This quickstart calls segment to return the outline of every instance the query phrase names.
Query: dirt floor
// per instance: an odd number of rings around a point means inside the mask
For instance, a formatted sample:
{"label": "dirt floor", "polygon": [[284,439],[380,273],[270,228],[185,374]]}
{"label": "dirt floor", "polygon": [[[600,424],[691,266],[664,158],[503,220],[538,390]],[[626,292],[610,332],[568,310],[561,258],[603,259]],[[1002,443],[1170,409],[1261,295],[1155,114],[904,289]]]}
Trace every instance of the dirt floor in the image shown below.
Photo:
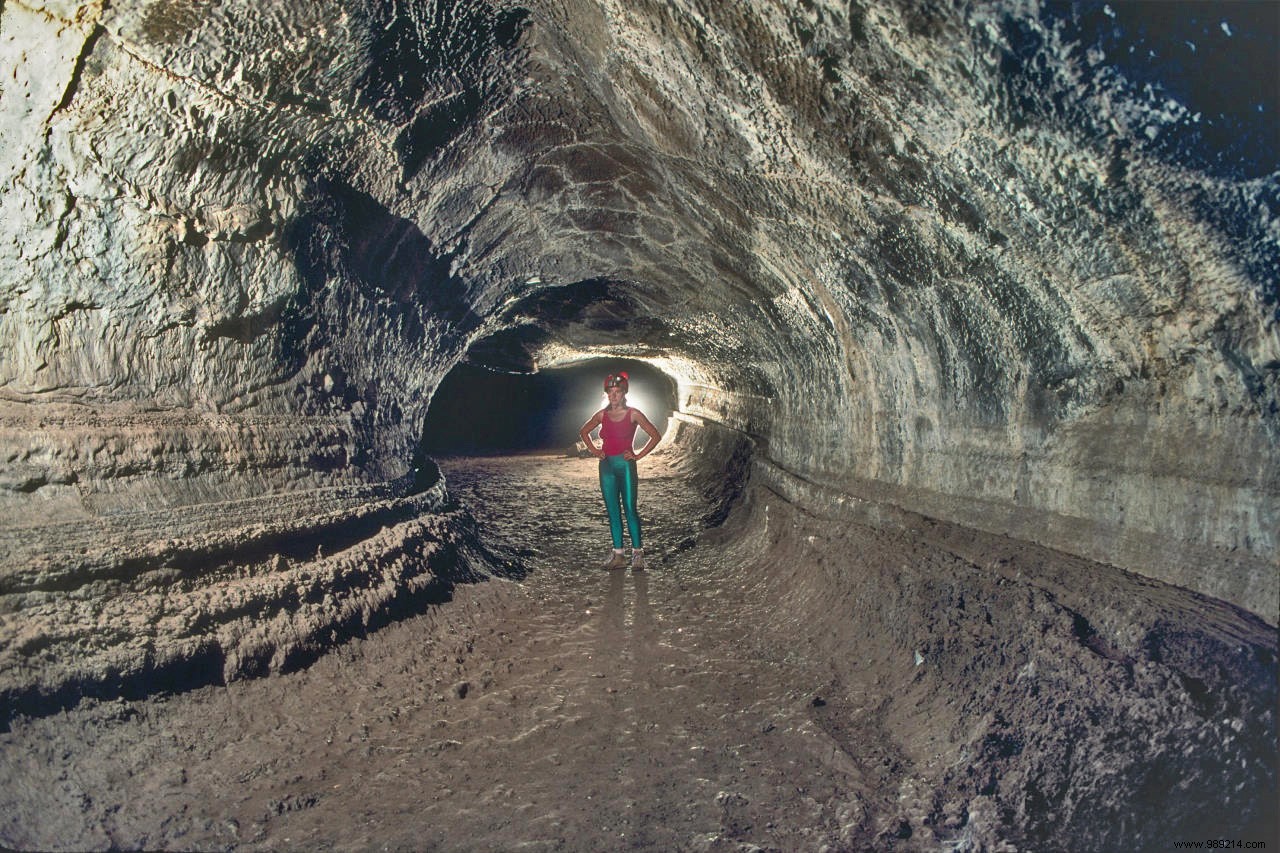
{"label": "dirt floor", "polygon": [[751,642],[751,615],[742,599],[718,595],[727,569],[693,547],[706,506],[676,478],[650,466],[641,488],[651,554],[647,573],[600,571],[608,544],[592,461],[540,457],[444,462],[452,488],[473,506],[486,534],[519,550],[529,573],[521,582],[495,581],[459,588],[452,603],[343,646],[305,671],[144,702],[95,703],[52,718],[19,721],[2,741],[3,841],[22,849],[152,848],[337,849],[737,849],[728,839],[754,837],[791,849],[815,848],[838,837],[839,813],[861,809],[835,749],[811,718],[818,675]]}
{"label": "dirt floor", "polygon": [[[702,516],[713,508],[657,457],[641,462],[648,572],[601,571],[608,543],[592,460],[528,456],[440,461],[452,491],[474,510],[486,540],[521,557],[524,577],[459,586],[450,602],[338,647],[304,670],[143,701],[87,702],[52,717],[18,718],[0,740],[0,841],[15,849],[320,850],[703,850],[1016,849],[972,830],[992,798],[947,793],[967,790],[942,772],[972,740],[955,734],[955,716],[904,713],[907,686],[942,649],[906,645],[833,664],[849,647],[797,630],[788,642],[788,620],[822,602],[785,601],[785,570],[767,584],[742,571],[742,553],[704,535]],[[842,543],[887,566],[904,559],[900,539],[883,536]],[[931,692],[940,708],[967,700]],[[887,689],[905,697],[888,703]]]}

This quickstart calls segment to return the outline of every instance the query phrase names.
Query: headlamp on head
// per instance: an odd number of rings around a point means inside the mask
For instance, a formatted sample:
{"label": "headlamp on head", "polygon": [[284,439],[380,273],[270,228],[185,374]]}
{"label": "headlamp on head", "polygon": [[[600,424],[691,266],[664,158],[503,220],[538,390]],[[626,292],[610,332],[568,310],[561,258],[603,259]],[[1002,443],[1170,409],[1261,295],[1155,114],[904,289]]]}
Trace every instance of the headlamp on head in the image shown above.
{"label": "headlamp on head", "polygon": [[612,388],[618,387],[625,393],[629,387],[629,379],[627,373],[621,371],[616,373],[612,373],[607,376],[604,381],[604,389],[606,392]]}

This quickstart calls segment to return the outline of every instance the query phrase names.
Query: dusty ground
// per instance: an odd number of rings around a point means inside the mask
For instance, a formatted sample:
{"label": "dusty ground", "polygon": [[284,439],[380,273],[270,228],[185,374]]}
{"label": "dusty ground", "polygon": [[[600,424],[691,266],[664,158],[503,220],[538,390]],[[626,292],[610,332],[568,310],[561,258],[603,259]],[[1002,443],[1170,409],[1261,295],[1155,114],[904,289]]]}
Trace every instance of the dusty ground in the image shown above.
{"label": "dusty ground", "polygon": [[607,542],[592,461],[529,457],[444,465],[452,487],[474,505],[487,533],[522,550],[529,573],[521,583],[496,581],[460,589],[451,604],[349,644],[304,671],[146,702],[93,704],[53,718],[18,721],[1,742],[3,841],[18,848],[473,849],[608,849],[618,847],[736,849],[735,838],[795,849],[838,841],[843,827],[864,811],[846,758],[813,721],[818,678],[784,650],[771,654],[751,641],[752,615],[742,599],[717,594],[728,570],[691,545],[706,507],[683,483],[650,465],[641,492],[651,553],[648,573],[599,571]]}
{"label": "dusty ground", "polygon": [[[305,670],[139,702],[88,702],[57,716],[17,720],[0,741],[0,843],[20,849],[699,850],[1013,849],[1000,832],[1001,822],[1030,823],[994,781],[966,782],[953,768],[1026,772],[989,747],[1008,742],[996,698],[978,737],[958,732],[959,706],[972,700],[921,677],[931,662],[947,658],[946,644],[920,645],[913,636],[852,654],[861,626],[848,623],[849,641],[821,620],[831,596],[790,579],[799,565],[780,565],[768,577],[744,571],[742,547],[768,549],[769,525],[757,523],[755,539],[728,549],[723,534],[699,537],[709,504],[656,457],[642,463],[642,509],[651,564],[647,573],[601,572],[607,537],[592,461],[529,456],[441,461],[452,490],[474,509],[487,540],[520,555],[528,574],[518,581],[496,580],[458,587],[451,602],[339,647]],[[1004,558],[977,541],[930,546],[928,529],[911,540],[845,527],[836,545],[866,566],[938,561],[938,578]],[[1099,672],[1124,674],[1124,662],[1098,653],[1100,642],[1068,622],[1064,635]],[[823,536],[821,521],[790,520],[803,542]],[[1018,682],[992,674],[992,691],[1026,684],[1027,661],[1017,660]],[[1049,685],[1047,657],[1031,659],[1032,678]],[[1267,630],[1245,620],[1251,642],[1266,647]],[[1128,679],[1142,681],[1141,662],[1128,661]],[[1059,794],[1056,809],[1080,808],[1076,800]],[[1068,849],[1070,838],[1039,849]]]}

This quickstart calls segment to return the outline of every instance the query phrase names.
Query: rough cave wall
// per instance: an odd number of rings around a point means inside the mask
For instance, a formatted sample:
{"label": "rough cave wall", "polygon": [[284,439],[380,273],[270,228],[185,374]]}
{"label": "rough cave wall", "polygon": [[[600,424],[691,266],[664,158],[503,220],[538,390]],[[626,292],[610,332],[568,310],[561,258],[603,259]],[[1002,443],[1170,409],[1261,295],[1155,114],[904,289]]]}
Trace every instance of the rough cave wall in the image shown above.
{"label": "rough cave wall", "polygon": [[1244,181],[1213,177],[1147,153],[1141,142],[1155,112],[1139,95],[1088,76],[1027,5],[860,4],[478,3],[8,2],[2,7],[4,238],[0,258],[5,511],[14,521],[186,503],[403,474],[432,388],[473,341],[517,325],[534,327],[543,360],[597,351],[687,363],[686,410],[755,433],[768,461],[798,476],[949,519],[1029,537],[1227,598],[1275,620],[1277,500],[1276,176]]}
{"label": "rough cave wall", "polygon": [[[890,717],[945,721],[955,764],[925,770],[911,809],[967,801],[969,837],[1123,846],[1209,815],[1265,819],[1274,800],[1274,633],[1223,604],[1201,608],[1191,630],[1166,618],[1186,601],[1155,584],[1125,601],[1119,577],[1082,561],[1036,581],[1035,553],[980,567],[954,521],[1047,544],[1218,596],[1277,622],[1278,176],[1226,177],[1167,156],[1168,104],[1090,67],[1028,3],[612,2],[276,2],[269,0],[0,1],[0,723],[92,695],[121,696],[291,668],[347,636],[447,597],[451,584],[499,566],[415,448],[432,392],[460,357],[524,367],[605,354],[645,358],[680,378],[681,410],[672,432],[692,484],[719,505],[750,477],[730,545],[785,562],[776,617],[791,640],[827,647],[836,670],[856,669],[865,652],[903,665],[885,689]],[[859,563],[847,554],[855,526],[902,543],[902,564]],[[932,537],[957,558],[940,571],[916,559]],[[1147,835],[1117,837],[1136,816]],[[1160,807],[1134,816],[1147,789]]]}
{"label": "rough cave wall", "polygon": [[1276,175],[1240,180],[1187,168],[1145,145],[1166,106],[1095,73],[1039,22],[1035,4],[542,2],[17,2],[0,5],[0,146],[5,232],[0,242],[0,507],[12,525],[23,525],[405,479],[430,395],[446,371],[477,342],[510,341],[544,364],[595,353],[648,358],[678,374],[688,423],[718,423],[754,437],[757,465],[846,494],[1042,542],[1222,597],[1276,622],[1278,498]]}

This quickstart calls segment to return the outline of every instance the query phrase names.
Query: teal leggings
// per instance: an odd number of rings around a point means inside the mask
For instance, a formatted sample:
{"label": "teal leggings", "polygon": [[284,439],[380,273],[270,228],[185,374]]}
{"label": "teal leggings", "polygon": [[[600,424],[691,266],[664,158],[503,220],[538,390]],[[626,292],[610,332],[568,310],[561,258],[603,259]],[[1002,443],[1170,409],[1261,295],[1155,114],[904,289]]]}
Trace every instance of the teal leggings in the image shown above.
{"label": "teal leggings", "polygon": [[633,549],[642,549],[642,538],[637,506],[638,482],[636,461],[626,459],[621,455],[612,455],[601,459],[599,463],[600,484],[609,520],[614,549],[621,549],[623,545],[621,514],[625,511]]}

